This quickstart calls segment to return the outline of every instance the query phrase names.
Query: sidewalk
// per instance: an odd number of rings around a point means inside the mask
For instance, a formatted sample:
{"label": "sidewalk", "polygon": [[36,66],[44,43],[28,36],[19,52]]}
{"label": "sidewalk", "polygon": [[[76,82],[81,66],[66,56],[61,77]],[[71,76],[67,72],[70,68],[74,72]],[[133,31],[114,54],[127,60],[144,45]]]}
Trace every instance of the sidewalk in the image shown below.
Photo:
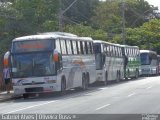
{"label": "sidewalk", "polygon": [[10,100],[15,98],[14,95],[13,91],[9,91],[11,92],[7,94],[7,91],[3,92],[0,92],[0,102],[2,102]]}

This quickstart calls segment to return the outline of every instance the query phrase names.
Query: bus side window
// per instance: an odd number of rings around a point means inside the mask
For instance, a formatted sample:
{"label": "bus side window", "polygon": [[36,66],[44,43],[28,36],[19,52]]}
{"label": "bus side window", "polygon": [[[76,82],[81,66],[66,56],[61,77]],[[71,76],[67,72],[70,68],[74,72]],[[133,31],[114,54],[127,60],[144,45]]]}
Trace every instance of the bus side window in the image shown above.
{"label": "bus side window", "polygon": [[84,46],[86,53],[87,55],[88,53],[88,49],[87,42],[84,42],[85,45]]}
{"label": "bus side window", "polygon": [[70,40],[67,40],[66,43],[68,55],[71,55],[72,53],[71,44]]}
{"label": "bus side window", "polygon": [[77,48],[76,41],[72,41],[73,47],[73,51],[76,56],[77,54],[77,50],[78,52]]}
{"label": "bus side window", "polygon": [[80,50],[83,55],[84,53],[84,49],[82,41],[80,41]]}
{"label": "bus side window", "polygon": [[65,40],[61,40],[61,46],[62,54],[65,55],[67,54],[66,45]]}
{"label": "bus side window", "polygon": [[94,54],[93,45],[93,44],[94,43],[90,42],[91,54]]}
{"label": "bus side window", "polygon": [[57,39],[56,42],[56,46],[55,46],[57,51],[59,51],[57,52],[61,54],[61,48],[59,39]]}
{"label": "bus side window", "polygon": [[83,54],[83,53],[82,49],[84,48],[81,48],[81,42],[79,41],[77,41],[78,49],[77,47],[78,51],[78,54]]}
{"label": "bus side window", "polygon": [[62,54],[61,50],[62,52],[61,47],[60,40],[58,38],[56,41],[56,49],[58,52],[59,57],[59,61],[57,63],[57,68],[58,70],[62,69],[63,65],[62,64]]}
{"label": "bus side window", "polygon": [[91,54],[90,45],[88,41],[87,44],[88,54]]}
{"label": "bus side window", "polygon": [[85,42],[83,41],[82,43],[84,55],[88,54],[87,53],[86,46],[85,47]]}

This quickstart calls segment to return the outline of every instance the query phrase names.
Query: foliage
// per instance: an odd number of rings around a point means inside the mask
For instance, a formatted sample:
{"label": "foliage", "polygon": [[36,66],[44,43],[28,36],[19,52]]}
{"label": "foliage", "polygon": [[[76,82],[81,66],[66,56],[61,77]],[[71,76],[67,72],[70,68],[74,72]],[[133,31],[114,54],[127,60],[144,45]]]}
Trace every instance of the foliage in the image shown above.
{"label": "foliage", "polygon": [[85,26],[81,24],[77,25],[68,25],[65,27],[65,31],[68,32],[76,34],[76,35],[84,37],[84,36],[87,37],[91,37],[96,40],[106,40],[107,36],[106,32],[100,29],[96,30],[94,29],[90,26]]}
{"label": "foliage", "polygon": [[[64,24],[64,32],[70,32],[76,34],[80,36],[86,36],[91,37],[94,39],[99,39],[107,41],[119,43],[123,43],[122,38],[122,11],[124,9],[125,11],[126,38],[126,43],[130,45],[139,45],[143,49],[152,49],[157,50],[160,54],[160,42],[159,44],[160,36],[160,23],[158,19],[150,20],[152,18],[158,18],[155,13],[154,7],[144,0],[124,0],[126,6],[122,9],[122,0],[106,0],[106,2],[101,2],[98,0],[78,0],[68,9],[67,9],[75,0],[4,0],[0,0],[0,47],[1,49],[0,60],[1,58],[0,65],[2,60],[4,52],[10,48],[12,39],[21,36],[40,33],[41,32],[58,31],[59,26],[59,22],[60,6],[63,12],[62,20]],[[63,3],[60,5],[60,1]]]}

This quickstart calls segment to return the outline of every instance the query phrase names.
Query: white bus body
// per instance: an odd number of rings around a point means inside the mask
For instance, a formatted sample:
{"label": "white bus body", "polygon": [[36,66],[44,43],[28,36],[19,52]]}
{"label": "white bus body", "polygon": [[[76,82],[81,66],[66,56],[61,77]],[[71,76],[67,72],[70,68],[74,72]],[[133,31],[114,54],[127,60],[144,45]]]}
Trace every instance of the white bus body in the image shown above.
{"label": "white bus body", "polygon": [[158,74],[158,66],[157,63],[158,63],[157,59],[158,61],[157,57],[157,53],[155,51],[145,50],[140,50],[141,64],[141,69],[142,75],[147,75],[147,76],[151,75],[155,75]]}
{"label": "white bus body", "polygon": [[35,35],[17,38],[12,41],[11,56],[13,89],[15,94],[27,95],[30,93],[39,93],[59,91],[64,91],[72,88],[81,87],[85,89],[89,86],[87,85],[96,81],[96,69],[95,58],[93,48],[93,39],[86,37],[78,37],[74,35],[62,33],[61,34],[57,33],[47,33],[45,34]]}
{"label": "white bus body", "polygon": [[123,67],[124,65],[121,46],[120,45],[107,42],[106,42],[99,40],[94,40],[94,49],[96,60],[96,67],[97,77],[97,81],[103,81],[106,85],[107,81],[111,81],[114,80],[118,81],[124,78],[124,69]]}

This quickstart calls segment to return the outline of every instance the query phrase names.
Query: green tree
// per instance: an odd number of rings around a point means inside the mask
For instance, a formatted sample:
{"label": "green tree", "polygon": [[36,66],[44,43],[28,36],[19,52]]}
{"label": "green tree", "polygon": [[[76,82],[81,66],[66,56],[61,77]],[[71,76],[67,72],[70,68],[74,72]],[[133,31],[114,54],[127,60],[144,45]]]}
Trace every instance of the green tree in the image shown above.
{"label": "green tree", "polygon": [[76,34],[76,35],[84,37],[84,36],[87,37],[91,37],[96,40],[106,40],[107,39],[107,35],[106,32],[101,29],[96,30],[94,29],[90,26],[85,26],[81,24],[77,25],[68,25],[65,27],[65,31],[68,32]]}
{"label": "green tree", "polygon": [[[75,23],[84,23],[88,25],[93,22],[89,19],[93,16],[95,7],[99,4],[99,0],[78,0],[71,6],[73,7],[69,7],[71,8],[67,10],[64,14],[64,20],[66,24],[70,24],[72,23],[73,25],[73,21]],[[63,6],[62,5],[62,10],[64,10],[74,2],[76,0],[62,0]]]}

